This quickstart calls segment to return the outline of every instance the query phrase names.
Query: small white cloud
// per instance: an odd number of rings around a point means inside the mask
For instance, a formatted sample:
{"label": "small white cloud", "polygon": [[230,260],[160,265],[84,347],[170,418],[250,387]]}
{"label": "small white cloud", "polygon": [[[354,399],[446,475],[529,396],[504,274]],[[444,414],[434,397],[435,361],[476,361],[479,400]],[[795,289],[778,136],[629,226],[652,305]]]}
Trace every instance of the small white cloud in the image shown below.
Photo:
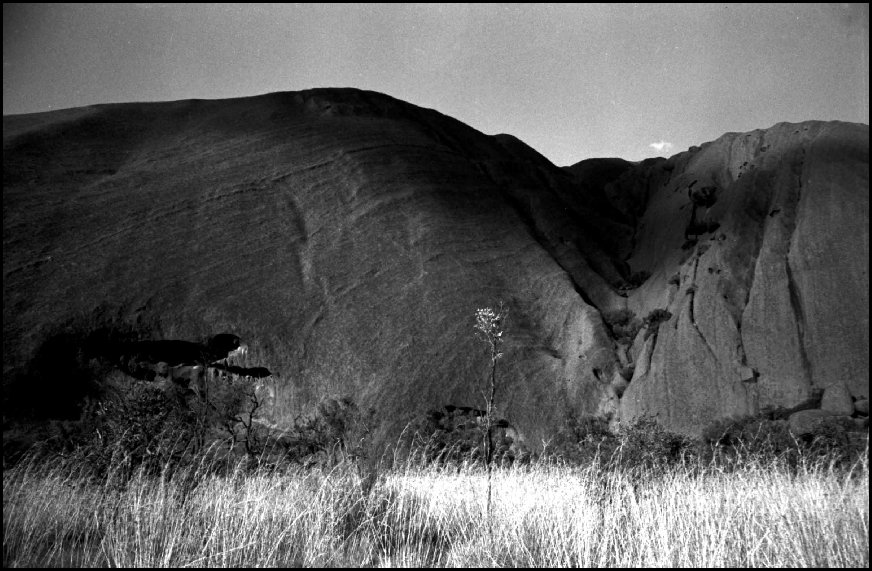
{"label": "small white cloud", "polygon": [[667,153],[671,151],[674,145],[672,143],[662,140],[651,144],[648,146],[652,148],[659,152],[667,152]]}

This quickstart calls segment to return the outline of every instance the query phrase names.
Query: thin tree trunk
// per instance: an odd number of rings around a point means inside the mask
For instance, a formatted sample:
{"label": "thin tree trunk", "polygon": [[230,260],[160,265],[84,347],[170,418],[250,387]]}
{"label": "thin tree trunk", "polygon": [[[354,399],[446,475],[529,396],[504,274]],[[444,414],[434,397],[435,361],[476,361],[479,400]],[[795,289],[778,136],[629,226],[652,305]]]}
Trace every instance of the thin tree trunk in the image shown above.
{"label": "thin tree trunk", "polygon": [[497,353],[495,345],[492,351],[492,368],[490,392],[486,413],[486,451],[487,489],[487,508],[488,531],[492,543],[492,461],[493,457],[492,426],[492,417],[494,406],[495,394]]}

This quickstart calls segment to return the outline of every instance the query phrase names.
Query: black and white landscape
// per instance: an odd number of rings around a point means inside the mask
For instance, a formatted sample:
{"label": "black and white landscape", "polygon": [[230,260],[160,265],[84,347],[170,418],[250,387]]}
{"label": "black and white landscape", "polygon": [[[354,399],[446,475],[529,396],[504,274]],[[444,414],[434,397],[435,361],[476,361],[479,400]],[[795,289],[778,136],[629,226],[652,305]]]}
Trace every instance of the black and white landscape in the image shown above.
{"label": "black and white landscape", "polygon": [[[775,118],[766,123],[725,128],[677,153],[664,139],[646,146],[670,156],[585,157],[559,167],[516,134],[487,134],[445,111],[372,89],[296,85],[222,98],[202,87],[195,97],[145,97],[28,110],[23,93],[40,91],[21,67],[46,61],[34,41],[57,14],[4,5],[3,229],[4,566],[60,565],[635,566],[868,566],[869,226],[868,6],[821,9],[764,6],[754,26],[813,26],[806,39],[818,50],[832,27],[831,59],[845,46],[862,48],[865,108],[831,97],[828,108],[749,100]],[[484,13],[537,27],[533,51],[598,22],[631,39],[638,8],[560,8],[560,27],[547,7],[428,8],[363,6],[354,13],[450,29],[446,12],[474,27]],[[72,28],[90,20],[154,31],[158,39],[191,16],[190,7],[144,6],[63,13]],[[339,8],[232,7],[201,9],[202,25],[221,26],[227,15],[322,20]],[[781,77],[779,68],[749,66],[748,91],[762,94]],[[708,6],[693,15],[704,29],[714,20],[733,25],[735,6]],[[651,26],[668,27],[675,8],[654,7]],[[728,70],[727,48],[715,45],[701,51]],[[764,60],[789,60],[777,33]],[[827,97],[810,78],[806,102]],[[627,74],[654,81],[626,58]],[[714,71],[688,66],[687,81]],[[263,43],[277,50],[283,44],[265,33]],[[660,103],[671,117],[682,102]],[[739,113],[722,99],[726,116]]]}

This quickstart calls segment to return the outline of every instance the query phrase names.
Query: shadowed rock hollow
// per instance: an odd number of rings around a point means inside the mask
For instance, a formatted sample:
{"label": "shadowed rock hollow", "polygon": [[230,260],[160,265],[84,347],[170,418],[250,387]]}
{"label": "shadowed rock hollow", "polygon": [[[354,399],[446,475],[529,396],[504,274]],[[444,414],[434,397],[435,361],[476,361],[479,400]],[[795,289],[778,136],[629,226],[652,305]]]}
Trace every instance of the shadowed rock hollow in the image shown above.
{"label": "shadowed rock hollow", "polygon": [[[446,116],[375,93],[348,89],[324,89],[231,100],[109,105],[4,118],[4,386],[40,382],[33,361],[60,332],[123,325],[153,338],[193,339],[231,330],[249,346],[249,365],[266,366],[277,381],[276,405],[291,415],[326,395],[342,395],[378,412],[383,436],[394,434],[413,418],[449,402],[481,407],[489,363],[485,347],[473,337],[474,310],[504,300],[511,310],[504,359],[499,362],[498,410],[534,445],[569,413],[631,418],[651,413],[672,428],[692,433],[716,417],[799,403],[815,387],[843,386],[850,400],[868,397],[868,127],[841,123],[780,124],[768,130],[728,136],[674,157],[634,164],[610,158],[560,170],[515,137],[486,136]],[[667,309],[672,317],[630,342],[618,342],[600,315],[624,308],[643,318],[655,309]]]}

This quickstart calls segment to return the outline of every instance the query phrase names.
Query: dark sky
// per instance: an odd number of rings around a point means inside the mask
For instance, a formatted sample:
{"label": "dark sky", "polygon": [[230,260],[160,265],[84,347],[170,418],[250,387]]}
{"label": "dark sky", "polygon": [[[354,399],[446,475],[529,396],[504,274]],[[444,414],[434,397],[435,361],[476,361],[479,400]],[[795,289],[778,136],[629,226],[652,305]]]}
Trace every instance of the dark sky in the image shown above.
{"label": "dark sky", "polygon": [[378,91],[450,115],[486,133],[512,133],[561,166],[586,158],[614,156],[635,160],[658,155],[667,156],[730,132],[766,128],[777,122],[815,119],[869,122],[869,4],[547,5],[447,5],[383,4],[373,5],[35,4],[3,6],[3,115],[113,102],[227,98],[316,87],[350,86]]}

